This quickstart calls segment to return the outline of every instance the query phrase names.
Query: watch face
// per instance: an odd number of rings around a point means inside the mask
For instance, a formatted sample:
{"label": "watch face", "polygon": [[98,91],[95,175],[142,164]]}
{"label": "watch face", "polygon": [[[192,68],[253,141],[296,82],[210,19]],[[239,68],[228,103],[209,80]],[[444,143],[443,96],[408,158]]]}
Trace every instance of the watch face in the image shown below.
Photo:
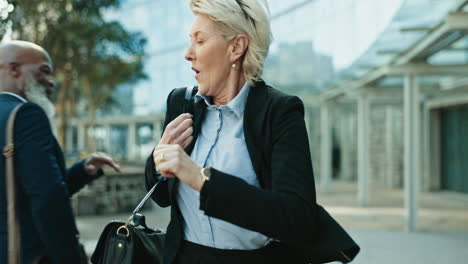
{"label": "watch face", "polygon": [[207,176],[205,177],[210,178],[211,174],[211,172],[210,168],[204,168],[203,171],[204,176]]}

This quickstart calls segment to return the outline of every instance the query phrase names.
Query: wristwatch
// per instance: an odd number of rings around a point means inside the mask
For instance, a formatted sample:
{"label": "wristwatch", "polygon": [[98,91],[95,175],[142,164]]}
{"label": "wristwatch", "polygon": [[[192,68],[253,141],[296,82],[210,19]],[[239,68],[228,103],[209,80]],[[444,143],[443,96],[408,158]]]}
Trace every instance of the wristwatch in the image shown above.
{"label": "wristwatch", "polygon": [[209,181],[211,176],[211,168],[203,168],[202,167],[201,172],[202,177],[203,175],[204,181]]}

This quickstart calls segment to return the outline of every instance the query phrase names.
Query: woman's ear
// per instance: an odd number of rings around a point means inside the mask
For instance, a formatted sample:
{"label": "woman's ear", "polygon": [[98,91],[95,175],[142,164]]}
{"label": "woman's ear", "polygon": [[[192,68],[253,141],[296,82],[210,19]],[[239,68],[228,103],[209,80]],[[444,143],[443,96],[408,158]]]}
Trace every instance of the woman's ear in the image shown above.
{"label": "woman's ear", "polygon": [[231,60],[231,62],[234,62],[240,59],[246,52],[248,48],[249,42],[249,40],[247,36],[243,34],[238,34],[232,41]]}

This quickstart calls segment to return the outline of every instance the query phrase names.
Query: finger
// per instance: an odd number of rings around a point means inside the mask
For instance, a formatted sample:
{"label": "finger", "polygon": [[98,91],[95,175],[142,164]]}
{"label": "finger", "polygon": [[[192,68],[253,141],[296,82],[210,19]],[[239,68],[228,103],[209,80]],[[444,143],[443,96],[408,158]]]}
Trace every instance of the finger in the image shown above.
{"label": "finger", "polygon": [[186,119],[176,127],[168,131],[168,136],[167,141],[168,139],[168,144],[179,144],[182,142],[176,140],[188,129],[193,126],[193,121],[191,118],[187,118],[189,119]]}
{"label": "finger", "polygon": [[173,160],[167,160],[163,162],[160,163],[158,167],[159,172],[164,176],[167,177],[171,175],[176,175],[176,168],[177,160],[175,159],[171,159]]}
{"label": "finger", "polygon": [[184,149],[192,142],[193,138],[193,136],[190,136],[186,139],[185,140],[183,144],[182,143],[182,148]]}
{"label": "finger", "polygon": [[172,121],[167,125],[163,134],[160,141],[165,144],[168,143],[169,143],[170,135],[169,135],[171,131],[177,127],[185,120],[189,118],[192,118],[192,115],[187,113],[185,113],[180,115]]}
{"label": "finger", "polygon": [[113,160],[113,158],[109,155],[107,153],[101,152],[99,152],[96,154],[102,157],[106,158],[110,160]]}
{"label": "finger", "polygon": [[118,164],[111,159],[112,160],[109,160],[106,164],[113,168],[116,172],[121,172],[121,168],[120,168],[119,164]]}
{"label": "finger", "polygon": [[159,171],[159,166],[168,159],[171,155],[171,149],[170,145],[165,145],[160,148],[156,149],[155,150],[153,153],[153,161],[155,165],[155,166]]}
{"label": "finger", "polygon": [[182,142],[183,144],[187,138],[193,134],[193,127],[191,126],[184,131],[179,136],[175,141],[174,139],[174,144],[178,144],[182,146]]}
{"label": "finger", "polygon": [[[120,172],[121,170],[120,166],[115,162],[114,161],[113,159],[109,157],[105,157],[106,155],[105,156],[97,157],[96,158],[97,162],[98,160],[99,162],[107,165],[114,169],[116,172]],[[102,167],[101,165],[100,167]]]}
{"label": "finger", "polygon": [[156,158],[161,156],[161,154],[169,149],[171,149],[171,145],[167,144],[160,144],[154,149],[153,154],[153,158]]}
{"label": "finger", "polygon": [[165,173],[160,172],[161,175],[166,178],[171,178],[175,177],[175,174],[168,172],[163,172]]}

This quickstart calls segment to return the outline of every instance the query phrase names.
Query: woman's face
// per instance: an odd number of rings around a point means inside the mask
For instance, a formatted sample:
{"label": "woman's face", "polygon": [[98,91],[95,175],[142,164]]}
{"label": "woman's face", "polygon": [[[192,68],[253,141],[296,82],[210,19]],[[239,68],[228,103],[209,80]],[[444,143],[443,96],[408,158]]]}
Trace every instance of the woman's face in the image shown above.
{"label": "woman's face", "polygon": [[195,78],[199,85],[199,91],[206,96],[212,96],[216,97],[222,90],[229,75],[231,69],[230,52],[230,43],[224,39],[222,35],[216,27],[214,22],[207,16],[202,14],[197,14],[192,26],[190,35],[191,39],[191,43],[186,52],[185,59],[192,62],[192,69],[195,73]]}

